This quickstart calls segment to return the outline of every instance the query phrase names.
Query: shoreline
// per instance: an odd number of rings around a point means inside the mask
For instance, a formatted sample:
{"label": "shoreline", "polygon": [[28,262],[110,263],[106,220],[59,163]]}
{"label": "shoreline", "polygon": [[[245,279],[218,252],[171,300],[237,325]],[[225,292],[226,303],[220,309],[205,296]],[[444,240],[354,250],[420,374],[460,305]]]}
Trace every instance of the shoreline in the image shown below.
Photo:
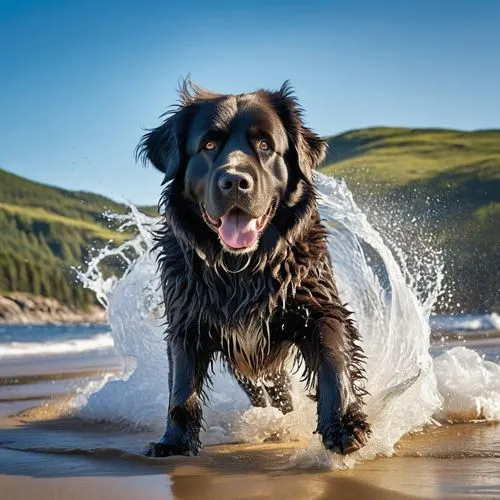
{"label": "shoreline", "polygon": [[[492,421],[475,421],[426,425],[421,430],[405,434],[394,447],[393,453],[383,454],[372,459],[346,462],[324,451],[318,436],[303,440],[266,443],[258,435],[246,440],[240,437],[229,443],[205,444],[198,456],[155,458],[142,456],[143,445],[158,438],[158,429],[146,425],[141,416],[123,416],[111,384],[124,384],[113,377],[125,367],[114,353],[83,352],[40,358],[13,357],[10,361],[1,363],[7,384],[0,385],[0,497],[4,500],[33,496],[40,499],[67,498],[74,500],[119,498],[125,500],[142,498],[192,500],[200,498],[212,498],[220,500],[272,498],[278,500],[288,500],[292,498],[350,500],[354,498],[378,500],[500,498],[500,423]],[[89,393],[84,388],[100,389],[107,380],[109,391],[104,407],[87,405]],[[250,419],[249,423],[267,427],[267,421]],[[493,345],[495,357],[499,352],[498,338]],[[139,402],[149,405],[156,404],[152,398]],[[137,390],[132,397],[141,397]],[[82,413],[83,404],[89,410]]]}
{"label": "shoreline", "polygon": [[214,498],[225,500],[237,498],[271,498],[286,500],[290,498],[336,499],[369,498],[375,500],[491,498],[500,498],[498,442],[499,425],[472,423],[434,427],[404,436],[396,446],[394,454],[360,462],[351,468],[336,468],[314,461],[302,442],[278,443],[237,443],[206,446],[197,457],[147,458],[141,454],[141,445],[151,439],[151,431],[132,432],[106,422],[91,422],[46,411],[54,404],[45,409],[40,407],[0,420],[0,488],[6,498],[18,498],[28,493],[43,499],[67,497],[69,492],[75,500],[90,498],[125,498],[177,499]]}
{"label": "shoreline", "polygon": [[102,306],[92,305],[86,310],[77,309],[62,304],[54,298],[51,298],[16,292],[0,295],[0,325],[29,325],[73,324],[80,323],[104,324],[108,322],[106,310]]}

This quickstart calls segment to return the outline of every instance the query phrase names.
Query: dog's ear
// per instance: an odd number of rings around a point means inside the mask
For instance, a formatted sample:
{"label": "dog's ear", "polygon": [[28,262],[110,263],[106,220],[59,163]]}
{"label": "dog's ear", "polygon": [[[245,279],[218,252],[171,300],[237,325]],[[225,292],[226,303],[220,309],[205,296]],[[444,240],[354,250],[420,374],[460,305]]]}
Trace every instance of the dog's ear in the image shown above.
{"label": "dog's ear", "polygon": [[149,160],[156,168],[165,174],[163,184],[174,179],[184,159],[184,147],[186,131],[195,109],[197,103],[215,98],[220,96],[201,87],[191,82],[189,75],[180,83],[178,91],[178,105],[174,106],[172,111],[165,113],[166,118],[160,126],[147,132],[142,138],[135,150],[136,158],[145,162]]}
{"label": "dog's ear", "polygon": [[165,174],[164,183],[173,180],[180,166],[181,160],[181,148],[180,125],[182,118],[182,111],[178,111],[172,114],[158,127],[147,132],[141,139],[136,149],[136,158],[145,162],[149,160],[156,168]]}
{"label": "dog's ear", "polygon": [[287,132],[290,145],[294,150],[299,169],[303,177],[307,182],[311,182],[313,169],[317,167],[325,158],[327,147],[327,143],[309,128],[304,125],[303,118],[303,111],[293,93],[293,89],[287,80],[282,86],[279,91],[270,93],[272,103],[278,114]]}
{"label": "dog's ear", "polygon": [[311,182],[313,169],[317,168],[322,163],[325,158],[327,149],[327,143],[310,129],[303,126],[299,134],[299,138],[297,144],[299,163],[300,170],[308,181]]}

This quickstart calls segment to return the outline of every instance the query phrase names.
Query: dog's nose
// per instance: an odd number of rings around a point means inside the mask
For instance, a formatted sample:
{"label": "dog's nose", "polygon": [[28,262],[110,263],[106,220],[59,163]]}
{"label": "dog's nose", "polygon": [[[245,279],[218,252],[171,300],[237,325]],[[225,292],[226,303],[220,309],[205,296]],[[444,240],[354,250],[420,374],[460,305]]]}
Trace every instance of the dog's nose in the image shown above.
{"label": "dog's nose", "polygon": [[219,177],[218,181],[218,185],[220,189],[223,193],[227,195],[236,194],[242,194],[247,193],[251,191],[253,187],[253,179],[249,174],[241,173],[229,172],[225,172]]}

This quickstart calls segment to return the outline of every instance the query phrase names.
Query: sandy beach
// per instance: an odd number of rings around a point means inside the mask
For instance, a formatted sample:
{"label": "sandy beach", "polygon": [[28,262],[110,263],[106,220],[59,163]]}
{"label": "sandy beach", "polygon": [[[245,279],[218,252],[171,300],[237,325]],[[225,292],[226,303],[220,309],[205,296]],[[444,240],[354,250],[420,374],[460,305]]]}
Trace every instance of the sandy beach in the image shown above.
{"label": "sandy beach", "polygon": [[[20,344],[4,345],[4,355],[0,364],[0,499],[5,500],[33,497],[44,499],[176,499],[292,499],[394,499],[417,498],[441,499],[464,498],[500,498],[500,425],[484,421],[430,426],[419,432],[407,435],[397,443],[394,455],[366,461],[346,470],[333,470],[322,460],[311,461],[310,444],[300,441],[273,443],[235,443],[206,446],[197,457],[145,458],[141,453],[144,445],[158,437],[158,430],[134,430],[119,419],[104,422],[97,419],[82,419],[73,402],[81,396],[81,388],[95,383],[98,388],[106,377],[123,373],[124,362],[107,343],[108,336],[92,331],[90,339],[66,339],[57,344],[27,344],[23,347],[33,354],[15,356]],[[488,359],[497,360],[499,349],[498,335],[470,334],[466,344],[482,352]],[[102,350],[81,351],[90,342],[105,346]],[[22,334],[33,342],[40,334],[41,329]],[[116,398],[108,409],[117,416]],[[53,355],[45,353],[56,349],[69,351]],[[126,385],[127,394],[133,398],[133,386]],[[435,343],[434,351],[445,348]]]}
{"label": "sandy beach", "polygon": [[84,424],[75,419],[33,421],[9,418],[3,421],[0,433],[0,488],[2,500],[35,495],[39,498],[71,498],[75,500],[87,498],[159,499],[174,498],[185,499],[286,498],[337,499],[360,498],[384,499],[423,498],[500,498],[500,429],[496,426],[476,424],[449,426],[406,438],[400,443],[396,456],[370,461],[345,471],[329,471],[314,469],[298,469],[291,466],[291,459],[300,444],[245,445],[241,444],[206,447],[199,456],[161,459],[148,459],[139,454],[141,444],[151,437],[144,434],[123,434],[104,426]]}
{"label": "sandy beach", "polygon": [[441,426],[405,437],[397,446],[397,453],[391,458],[380,458],[357,465],[353,469],[332,471],[310,467],[297,466],[294,456],[305,444],[299,442],[271,444],[239,444],[207,446],[198,457],[146,458],[140,454],[143,444],[155,438],[153,433],[124,431],[115,425],[85,422],[75,417],[63,416],[64,396],[59,395],[57,400],[49,399],[31,409],[20,411],[30,405],[25,401],[3,401],[0,406],[3,416],[0,421],[0,498],[7,500],[33,496],[39,498],[105,499],[114,498],[242,499],[272,498],[343,499],[360,498],[383,499],[428,498],[500,498],[500,425],[473,423]]}

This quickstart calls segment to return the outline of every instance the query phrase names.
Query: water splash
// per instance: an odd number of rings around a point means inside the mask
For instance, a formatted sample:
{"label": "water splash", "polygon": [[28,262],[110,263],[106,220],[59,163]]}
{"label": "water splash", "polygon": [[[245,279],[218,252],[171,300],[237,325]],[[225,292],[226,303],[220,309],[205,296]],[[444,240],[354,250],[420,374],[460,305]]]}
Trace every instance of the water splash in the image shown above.
{"label": "water splash", "polygon": [[[392,453],[394,444],[406,433],[417,430],[434,421],[434,417],[447,418],[448,388],[443,377],[444,357],[433,362],[429,353],[430,341],[429,313],[439,293],[443,277],[442,256],[428,247],[424,254],[419,248],[419,276],[414,276],[407,264],[407,256],[369,223],[343,182],[318,174],[317,178],[321,214],[329,228],[329,247],[341,296],[354,312],[365,352],[368,356],[367,369],[368,388],[367,411],[374,433],[367,447],[347,458],[333,456],[322,449],[318,436],[312,434],[315,427],[315,405],[305,397],[299,380],[293,380],[294,411],[284,416],[273,408],[250,408],[245,395],[229,375],[216,366],[211,405],[204,410],[207,429],[200,438],[206,444],[236,441],[261,442],[272,435],[280,435],[285,439],[301,438],[308,442],[307,450],[295,456],[295,465],[316,463],[331,466],[349,466],[357,460]],[[88,390],[79,407],[82,418],[123,422],[131,426],[162,432],[167,408],[167,358],[163,335],[159,290],[151,232],[157,222],[132,207],[129,216],[116,216],[123,228],[135,227],[138,233],[136,238],[112,250],[106,249],[90,262],[88,270],[79,274],[82,282],[94,291],[101,302],[107,306],[116,350],[128,363],[129,369],[123,380],[110,380],[96,391]],[[118,257],[124,260],[126,271],[121,279],[102,279],[100,267],[109,257]],[[490,383],[487,399],[500,401],[500,388]],[[459,369],[468,370],[454,353],[446,353]],[[483,414],[489,418],[495,414],[492,410]],[[489,374],[495,368],[488,366]]]}

